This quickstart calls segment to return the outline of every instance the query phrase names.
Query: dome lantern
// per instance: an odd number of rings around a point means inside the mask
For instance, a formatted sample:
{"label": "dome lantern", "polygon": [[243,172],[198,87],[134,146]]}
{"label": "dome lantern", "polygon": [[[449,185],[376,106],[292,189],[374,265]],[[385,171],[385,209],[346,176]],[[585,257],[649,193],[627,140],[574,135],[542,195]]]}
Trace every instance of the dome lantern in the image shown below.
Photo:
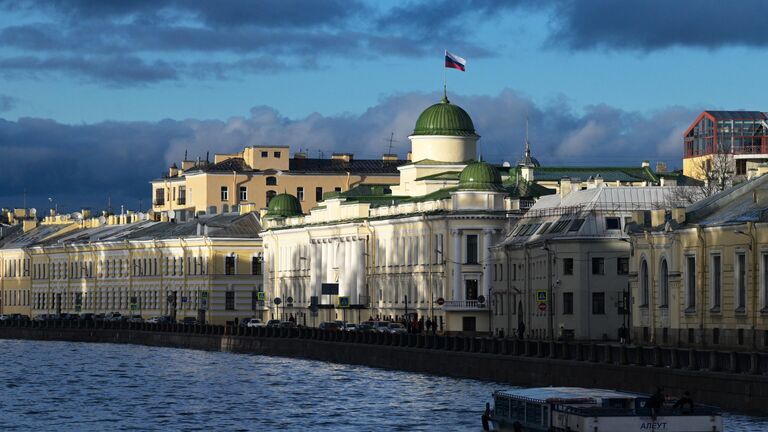
{"label": "dome lantern", "polygon": [[491,165],[481,160],[470,163],[460,172],[458,189],[461,191],[495,191],[500,192],[504,191],[501,176],[498,170]]}
{"label": "dome lantern", "polygon": [[303,214],[301,205],[297,198],[287,193],[283,193],[275,196],[269,201],[266,218],[284,218],[288,217],[299,216]]}

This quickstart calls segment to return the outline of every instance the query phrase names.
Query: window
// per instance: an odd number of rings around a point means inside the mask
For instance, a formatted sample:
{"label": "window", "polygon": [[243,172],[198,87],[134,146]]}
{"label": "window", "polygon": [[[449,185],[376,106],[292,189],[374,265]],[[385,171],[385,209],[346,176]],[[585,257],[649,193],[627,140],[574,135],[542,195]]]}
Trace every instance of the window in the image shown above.
{"label": "window", "polygon": [[686,256],[686,290],[687,294],[686,303],[686,312],[690,312],[695,311],[696,303],[696,265],[695,256]]}
{"label": "window", "polygon": [[261,257],[255,256],[257,257],[252,257],[252,275],[262,275],[262,262]]}
{"label": "window", "polygon": [[606,229],[609,230],[617,230],[621,229],[620,223],[620,219],[617,217],[606,217],[605,219]]}
{"label": "window", "polygon": [[266,205],[268,206],[272,198],[273,198],[276,196],[276,192],[272,190],[270,190],[266,192]]}
{"label": "window", "polygon": [[573,223],[569,229],[568,232],[578,232],[583,224],[584,223],[584,219],[575,219]]}
{"label": "window", "polygon": [[[768,254],[762,254],[763,268],[763,273],[762,275],[763,279],[762,283],[763,283],[762,289],[763,293],[763,310],[768,310]],[[768,346],[768,343],[765,344]]]}
{"label": "window", "polygon": [[746,296],[746,255],[743,253],[738,253],[736,257],[736,312],[745,312]]}
{"label": "window", "polygon": [[178,198],[178,204],[181,205],[185,205],[186,203],[186,188],[185,186],[181,186],[179,187]]}
{"label": "window", "polygon": [[262,151],[261,153],[261,157],[263,158],[267,158],[268,156],[268,152],[266,151]]}
{"label": "window", "polygon": [[242,201],[247,201],[248,197],[247,191],[247,187],[245,186],[240,186],[239,189],[239,199]]}
{"label": "window", "polygon": [[274,157],[276,158],[280,158],[281,156],[281,152],[279,151],[275,151],[273,154]]}
{"label": "window", "polygon": [[259,292],[260,291],[252,291],[251,296],[251,310],[255,311],[260,305],[260,301],[258,300]]}
{"label": "window", "polygon": [[340,187],[335,187],[334,190],[336,193],[340,193],[342,190],[342,188]]}
{"label": "window", "polygon": [[668,307],[669,301],[669,278],[668,265],[666,259],[662,259],[660,267],[660,307]]}
{"label": "window", "polygon": [[267,186],[273,186],[277,185],[277,178],[274,176],[267,176],[265,180]]}
{"label": "window", "polygon": [[604,275],[605,273],[604,258],[600,257],[593,257],[592,260],[592,274],[595,275]]}
{"label": "window", "polygon": [[225,310],[235,310],[235,292],[233,291],[226,291],[225,294]]}
{"label": "window", "polygon": [[478,264],[478,235],[466,235],[466,264]]}
{"label": "window", "polygon": [[210,206],[208,210],[208,214],[213,215],[217,214],[217,207],[215,206]]}
{"label": "window", "polygon": [[563,292],[563,304],[562,308],[563,312],[562,311],[563,315],[572,315],[573,313],[573,293],[571,292]]}
{"label": "window", "polygon": [[323,188],[321,187],[316,187],[315,196],[316,201],[318,202],[322,201],[323,197]]}
{"label": "window", "polygon": [[304,201],[304,188],[302,187],[297,187],[296,192],[296,196],[299,201],[302,202]]}
{"label": "window", "polygon": [[159,188],[155,190],[155,203],[153,203],[157,206],[161,206],[164,205],[165,198],[164,189],[160,188]]}
{"label": "window", "polygon": [[234,275],[235,273],[235,256],[226,256],[225,259],[225,274],[228,275]]}
{"label": "window", "polygon": [[465,282],[465,300],[477,300],[478,296],[478,279],[467,279]]}
{"label": "window", "polygon": [[711,286],[711,295],[712,311],[720,312],[721,304],[721,292],[722,276],[721,255],[712,255]]}
{"label": "window", "polygon": [[228,201],[228,187],[226,186],[222,186],[221,189],[221,201]]}
{"label": "window", "polygon": [[617,274],[620,275],[628,275],[629,271],[629,257],[618,257],[617,260]]}
{"label": "window", "polygon": [[605,292],[593,292],[592,295],[592,315],[605,315]]}
{"label": "window", "polygon": [[643,259],[641,263],[640,279],[641,291],[641,307],[648,307],[649,303],[649,286],[650,288],[649,274],[647,261]]}
{"label": "window", "polygon": [[563,261],[563,274],[566,275],[573,275],[574,267],[574,262],[573,258],[564,258]]}

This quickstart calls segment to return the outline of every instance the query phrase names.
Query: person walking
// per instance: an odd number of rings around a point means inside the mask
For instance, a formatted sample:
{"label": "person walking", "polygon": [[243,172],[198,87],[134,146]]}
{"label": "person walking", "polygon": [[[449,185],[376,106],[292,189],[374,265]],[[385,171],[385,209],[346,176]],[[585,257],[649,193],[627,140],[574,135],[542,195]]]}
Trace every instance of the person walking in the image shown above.
{"label": "person walking", "polygon": [[520,340],[524,339],[526,327],[523,321],[521,319],[518,324],[518,331],[517,329],[518,337]]}

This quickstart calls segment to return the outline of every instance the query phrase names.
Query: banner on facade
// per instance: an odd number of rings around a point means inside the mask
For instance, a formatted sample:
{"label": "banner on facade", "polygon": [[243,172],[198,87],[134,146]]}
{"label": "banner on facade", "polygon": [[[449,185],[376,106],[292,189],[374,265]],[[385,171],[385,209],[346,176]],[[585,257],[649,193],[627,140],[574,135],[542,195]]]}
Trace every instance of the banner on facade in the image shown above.
{"label": "banner on facade", "polygon": [[322,283],[321,290],[321,294],[324,295],[338,295],[339,291],[339,284],[337,283]]}

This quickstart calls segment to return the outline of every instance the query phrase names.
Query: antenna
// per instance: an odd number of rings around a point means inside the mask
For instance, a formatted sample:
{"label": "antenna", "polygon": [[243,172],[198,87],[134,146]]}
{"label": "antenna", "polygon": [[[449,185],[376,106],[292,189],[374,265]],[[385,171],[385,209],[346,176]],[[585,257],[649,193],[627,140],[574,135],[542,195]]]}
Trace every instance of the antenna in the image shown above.
{"label": "antenna", "polygon": [[188,160],[187,159],[188,154],[188,150],[186,148],[185,150],[184,157],[184,161]]}
{"label": "antenna", "polygon": [[394,132],[391,132],[390,138],[389,139],[385,139],[389,144],[388,143],[388,148],[387,155],[392,154],[392,149],[394,141],[395,142],[400,142],[397,140],[393,140]]}

